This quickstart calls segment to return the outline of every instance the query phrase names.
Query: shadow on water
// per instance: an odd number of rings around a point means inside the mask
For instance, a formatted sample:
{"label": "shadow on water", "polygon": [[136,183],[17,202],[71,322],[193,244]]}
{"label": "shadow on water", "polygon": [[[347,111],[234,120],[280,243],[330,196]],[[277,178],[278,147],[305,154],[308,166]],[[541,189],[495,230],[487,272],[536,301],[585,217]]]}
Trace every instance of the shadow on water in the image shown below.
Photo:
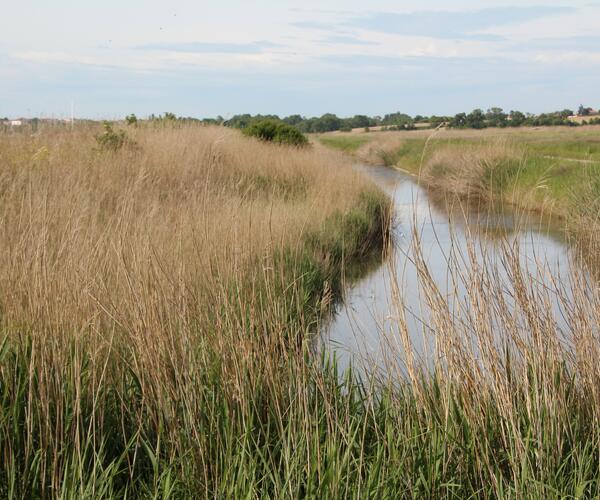
{"label": "shadow on water", "polygon": [[[402,313],[417,356],[427,365],[432,351],[430,336],[426,335],[430,319],[426,309],[412,250],[417,244],[433,281],[446,296],[452,307],[460,307],[467,302],[468,282],[457,283],[449,268],[449,261],[460,267],[463,256],[476,254],[475,261],[485,261],[500,277],[498,283],[509,279],[501,249],[509,245],[518,252],[519,265],[527,270],[534,269],[530,276],[533,281],[543,284],[554,281],[570,270],[571,260],[564,232],[557,222],[539,215],[520,212],[513,209],[434,198],[409,175],[387,167],[359,167],[389,194],[393,202],[394,216],[391,248],[383,260],[375,258],[366,262],[359,279],[348,282],[344,300],[322,328],[322,345],[326,352],[335,353],[339,369],[343,371],[351,364],[360,373],[377,369],[385,371],[390,356],[396,356],[402,349],[399,339],[397,315]],[[398,312],[398,294],[401,298],[403,312]],[[473,271],[465,261],[465,275]],[[560,308],[558,302],[550,307]]]}

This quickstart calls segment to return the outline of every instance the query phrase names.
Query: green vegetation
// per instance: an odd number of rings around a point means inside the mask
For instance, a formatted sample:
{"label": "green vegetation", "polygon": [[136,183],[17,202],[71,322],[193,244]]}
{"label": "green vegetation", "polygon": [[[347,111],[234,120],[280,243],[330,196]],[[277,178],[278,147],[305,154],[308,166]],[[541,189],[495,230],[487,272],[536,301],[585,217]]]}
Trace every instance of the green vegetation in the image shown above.
{"label": "green vegetation", "polygon": [[390,113],[383,116],[372,116],[360,115],[344,118],[331,113],[326,113],[319,117],[307,117],[296,114],[282,118],[276,115],[260,115],[241,114],[224,121],[222,117],[202,119],[204,124],[223,124],[229,127],[243,129],[258,121],[267,120],[279,121],[297,128],[304,133],[325,133],[335,131],[348,132],[354,129],[362,129],[378,127],[383,130],[396,131],[400,130],[435,129],[441,126],[459,129],[482,129],[495,127],[502,128],[553,126],[580,126],[584,122],[578,118],[585,118],[585,124],[600,124],[600,116],[592,115],[592,109],[581,107],[577,118],[573,118],[574,112],[568,109],[553,112],[543,113],[537,115],[514,110],[507,112],[497,107],[492,107],[486,111],[476,109],[469,113],[459,113],[454,116],[441,116],[435,115],[427,116],[417,115],[413,117],[405,113],[399,112]]}
{"label": "green vegetation", "polygon": [[357,151],[360,147],[369,142],[369,138],[360,135],[350,136],[344,136],[324,135],[319,137],[319,142],[326,146],[343,151],[347,153],[352,153]]}
{"label": "green vegetation", "polygon": [[102,133],[95,136],[98,147],[101,151],[110,151],[115,152],[122,148],[128,141],[126,133],[123,130],[115,131],[109,122],[105,121],[103,124],[104,129]]}
{"label": "green vegetation", "polygon": [[262,120],[253,123],[242,130],[245,136],[257,138],[261,140],[285,145],[301,147],[308,145],[308,139],[297,129],[293,126],[284,124],[274,120]]}
{"label": "green vegetation", "polygon": [[546,113],[538,115],[526,114],[519,111],[513,111],[506,113],[500,108],[492,108],[484,113],[482,109],[477,109],[468,114],[464,113],[460,113],[456,115],[449,121],[448,125],[453,128],[461,128],[482,129],[490,127],[497,127],[501,128],[510,127],[533,126],[578,126],[576,122],[570,120],[569,117],[573,115],[573,111],[568,109],[551,113]]}
{"label": "green vegetation", "polygon": [[600,139],[593,129],[569,129],[553,132],[549,129],[537,131],[531,130],[526,134],[493,134],[485,131],[477,132],[443,131],[433,134],[420,133],[412,134],[400,133],[325,135],[319,137],[320,142],[327,146],[354,153],[353,145],[359,143],[375,153],[375,157],[361,159],[399,167],[418,176],[423,183],[438,191],[507,202],[535,210],[551,211],[553,215],[573,220],[585,211],[589,201],[589,186],[594,185],[600,176]]}
{"label": "green vegetation", "polygon": [[[403,295],[395,293],[393,345],[401,345],[384,375],[377,371],[362,381],[350,370],[340,376],[335,361],[315,353],[320,323],[342,286],[345,267],[380,248],[387,231],[388,201],[336,153],[315,148],[282,148],[221,127],[192,126],[177,119],[165,118],[127,130],[137,147],[109,149],[115,154],[95,154],[97,130],[52,131],[41,134],[1,135],[0,268],[0,497],[21,498],[594,498],[600,496],[600,377],[597,320],[600,298],[580,283],[537,288],[534,277],[518,271],[518,249],[506,247],[504,273],[470,256],[448,262],[448,275],[468,289],[471,307],[459,307],[434,284],[417,233],[410,254],[431,320],[422,334],[431,342],[433,366],[418,363],[409,335]],[[356,153],[365,146],[443,186],[451,178],[458,194],[509,193],[517,180],[567,198],[570,186],[580,186],[589,167],[545,158],[551,143],[557,153],[575,148],[535,136],[516,144],[487,137],[456,136],[439,138],[375,132],[321,137],[325,144]],[[596,181],[582,199],[593,215],[600,184]],[[553,318],[547,303],[556,298],[565,302],[565,317]],[[576,350],[562,342],[566,322],[576,334]],[[582,154],[596,155],[591,139]],[[502,273],[510,277],[509,285],[496,282]],[[528,148],[541,152],[530,159]]]}
{"label": "green vegetation", "polygon": [[127,115],[125,118],[127,125],[132,126],[136,126],[138,122],[137,116],[134,114],[129,114],[131,115]]}

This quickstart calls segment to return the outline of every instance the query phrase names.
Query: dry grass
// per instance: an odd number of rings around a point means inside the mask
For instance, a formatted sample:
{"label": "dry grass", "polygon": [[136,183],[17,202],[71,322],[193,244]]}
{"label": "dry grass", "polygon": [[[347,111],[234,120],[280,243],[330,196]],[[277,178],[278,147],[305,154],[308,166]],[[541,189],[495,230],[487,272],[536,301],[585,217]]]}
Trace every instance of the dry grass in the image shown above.
{"label": "dry grass", "polygon": [[[449,292],[436,286],[417,230],[408,256],[417,268],[418,285],[428,320],[423,331],[434,347],[434,366],[419,364],[408,330],[404,298],[397,283],[392,282],[397,333],[403,350],[388,352],[397,376],[380,380],[373,390],[348,375],[340,382],[335,369],[311,356],[318,309],[326,306],[348,254],[358,255],[369,239],[382,238],[382,196],[335,154],[319,150],[298,151],[261,144],[221,128],[165,128],[131,130],[135,144],[115,153],[96,152],[93,131],[45,132],[38,136],[0,136],[0,307],[3,340],[0,346],[0,496],[23,498],[199,498],[333,498],[598,497],[600,376],[597,366],[600,296],[583,273],[544,286],[542,262],[523,272],[515,245],[506,244],[501,262],[483,258],[473,242],[447,256]],[[475,172],[493,168],[509,148],[462,156]],[[460,304],[452,285],[468,290]],[[549,304],[562,303],[562,316]]]}
{"label": "dry grass", "polygon": [[403,140],[399,136],[392,133],[385,132],[381,132],[373,135],[374,139],[361,146],[355,153],[360,160],[368,164],[379,164],[383,161],[384,164],[392,164],[386,161],[387,155],[388,155],[402,146]]}
{"label": "dry grass", "polygon": [[192,452],[190,479],[206,488],[221,482],[209,443],[210,399],[248,405],[268,385],[278,380],[291,346],[304,344],[322,291],[331,288],[340,271],[333,246],[356,252],[344,237],[368,238],[369,227],[343,233],[348,213],[382,231],[381,220],[361,212],[366,198],[383,201],[378,191],[347,164],[341,155],[319,149],[299,150],[265,144],[223,128],[161,127],[128,130],[133,142],[117,152],[98,152],[92,130],[47,131],[37,136],[0,134],[0,330],[6,338],[0,364],[6,410],[0,420],[0,440],[5,457],[2,477],[23,494],[71,492],[64,475],[81,474],[71,486],[81,494],[86,484],[102,483],[94,474],[99,464],[112,463],[101,453],[123,453],[130,474],[149,463],[136,450],[146,438],[148,449],[178,460]]}
{"label": "dry grass", "polygon": [[[94,329],[127,311],[128,316],[152,303],[147,283],[173,297],[173,307],[187,288],[201,294],[213,289],[218,275],[220,282],[227,282],[279,247],[299,244],[302,235],[322,226],[325,220],[338,210],[344,212],[356,205],[360,192],[365,189],[365,182],[346,165],[340,167],[340,156],[324,151],[289,151],[242,138],[235,132],[217,128],[138,130],[134,137],[138,147],[116,154],[95,152],[92,134],[9,138],[0,137],[1,173],[0,232],[3,236],[0,257],[0,301],[6,324],[29,323],[34,328],[51,326],[74,330]],[[167,316],[181,312],[177,309],[163,312]]]}
{"label": "dry grass", "polygon": [[515,145],[504,140],[495,141],[476,145],[452,145],[434,150],[423,165],[419,172],[419,179],[433,190],[447,192],[470,200],[492,200],[497,192],[507,189],[506,182],[524,163],[524,151]]}

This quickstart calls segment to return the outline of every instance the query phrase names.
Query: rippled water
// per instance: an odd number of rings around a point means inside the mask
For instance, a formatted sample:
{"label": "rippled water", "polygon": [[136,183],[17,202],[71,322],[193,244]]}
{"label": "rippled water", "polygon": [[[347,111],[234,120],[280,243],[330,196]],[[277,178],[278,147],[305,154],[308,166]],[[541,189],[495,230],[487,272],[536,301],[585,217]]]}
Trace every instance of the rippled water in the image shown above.
{"label": "rippled water", "polygon": [[[517,249],[519,263],[530,275],[531,282],[538,286],[544,286],[569,273],[570,264],[569,251],[559,228],[538,216],[518,214],[512,211],[491,211],[489,207],[477,209],[456,204],[450,209],[448,205],[431,199],[426,190],[417,185],[413,177],[388,167],[363,167],[364,171],[391,196],[394,205],[393,240],[392,249],[379,266],[369,270],[363,278],[347,287],[345,299],[324,329],[323,334],[324,344],[330,352],[335,352],[340,368],[345,369],[351,361],[356,366],[385,366],[387,357],[396,356],[400,349],[397,329],[398,301],[392,300],[393,280],[397,284],[412,342],[418,355],[426,359],[430,349],[423,333],[428,327],[428,314],[419,284],[417,269],[413,261],[412,245],[419,239],[423,258],[431,276],[442,293],[447,294],[448,302],[458,307],[464,303],[469,279],[456,282],[449,270],[449,260],[454,260],[456,269],[465,256],[476,254],[475,261],[485,261],[498,275],[498,283],[508,279],[502,259],[507,245]],[[465,261],[465,276],[473,272],[472,265]],[[549,307],[559,309],[561,304],[553,303]]]}

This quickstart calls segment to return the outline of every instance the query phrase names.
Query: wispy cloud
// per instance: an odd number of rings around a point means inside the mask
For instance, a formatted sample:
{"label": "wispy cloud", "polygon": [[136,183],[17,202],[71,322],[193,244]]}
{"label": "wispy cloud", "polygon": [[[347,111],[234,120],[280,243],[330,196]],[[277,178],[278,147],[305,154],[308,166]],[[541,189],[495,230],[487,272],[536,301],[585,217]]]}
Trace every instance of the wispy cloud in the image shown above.
{"label": "wispy cloud", "polygon": [[291,26],[304,29],[324,30],[329,31],[335,29],[334,23],[321,22],[317,21],[299,21],[291,23]]}
{"label": "wispy cloud", "polygon": [[388,34],[437,38],[442,39],[455,39],[485,41],[501,41],[505,39],[498,35],[485,33],[486,30],[497,27],[528,22],[550,16],[573,13],[576,9],[571,7],[536,6],[538,7],[502,7],[465,11],[445,11],[441,10],[417,11],[406,13],[384,12],[374,12],[366,15],[350,17],[343,21],[330,23],[310,21],[304,21],[293,23],[295,27],[328,31],[349,28],[359,29]]}
{"label": "wispy cloud", "polygon": [[600,53],[600,36],[574,36],[572,37],[558,37],[538,38],[527,41],[527,47],[531,49],[557,50],[561,51],[574,50],[580,52],[587,52]]}
{"label": "wispy cloud", "polygon": [[369,40],[365,40],[360,38],[347,35],[335,35],[326,38],[319,41],[319,43],[330,45],[353,45],[374,46],[381,45],[377,42],[374,42]]}
{"label": "wispy cloud", "polygon": [[210,53],[233,54],[259,54],[272,49],[282,48],[284,46],[266,41],[257,41],[249,43],[223,43],[201,42],[162,43],[157,43],[142,45],[135,48],[140,50],[176,52],[187,53]]}
{"label": "wispy cloud", "polygon": [[492,8],[470,11],[418,11],[410,13],[394,13],[386,12],[374,13],[364,17],[359,17],[349,20],[344,24],[354,27],[378,32],[417,36],[425,36],[437,38],[493,40],[501,39],[500,37],[479,33],[485,30],[495,27],[532,21],[549,16],[570,13],[577,10],[571,7],[508,7]]}

